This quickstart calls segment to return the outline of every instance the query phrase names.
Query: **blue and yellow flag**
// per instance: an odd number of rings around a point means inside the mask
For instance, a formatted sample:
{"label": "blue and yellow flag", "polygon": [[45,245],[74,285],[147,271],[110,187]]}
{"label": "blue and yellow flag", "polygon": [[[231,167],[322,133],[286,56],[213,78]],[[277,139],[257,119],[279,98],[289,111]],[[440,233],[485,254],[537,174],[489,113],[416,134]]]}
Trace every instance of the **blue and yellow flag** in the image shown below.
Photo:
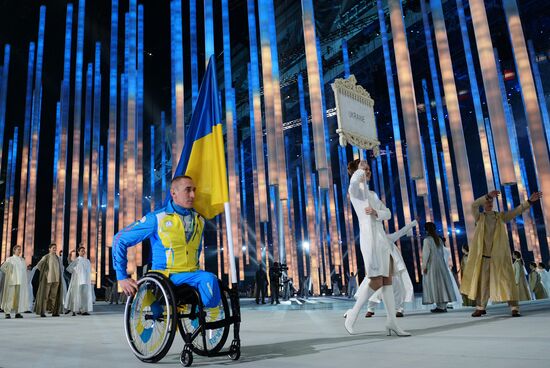
{"label": "blue and yellow flag", "polygon": [[229,202],[223,134],[216,79],[214,58],[211,57],[199,91],[199,95],[191,119],[186,136],[183,151],[173,176],[185,174],[192,177],[197,189],[194,205],[195,210],[205,218],[210,219],[224,211],[224,203]]}

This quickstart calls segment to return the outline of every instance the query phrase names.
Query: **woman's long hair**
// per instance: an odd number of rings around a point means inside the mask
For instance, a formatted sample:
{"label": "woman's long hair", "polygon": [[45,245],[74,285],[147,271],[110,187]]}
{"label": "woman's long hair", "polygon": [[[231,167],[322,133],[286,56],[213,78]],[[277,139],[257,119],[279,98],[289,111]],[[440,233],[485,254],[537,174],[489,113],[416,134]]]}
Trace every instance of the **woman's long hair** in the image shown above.
{"label": "woman's long hair", "polygon": [[427,233],[427,234],[433,238],[436,245],[437,246],[441,246],[440,238],[437,234],[436,229],[436,225],[432,222],[426,222],[424,228]]}
{"label": "woman's long hair", "polygon": [[357,160],[350,161],[347,168],[348,172],[349,175],[352,176],[358,168],[361,160],[359,159],[355,159]]}

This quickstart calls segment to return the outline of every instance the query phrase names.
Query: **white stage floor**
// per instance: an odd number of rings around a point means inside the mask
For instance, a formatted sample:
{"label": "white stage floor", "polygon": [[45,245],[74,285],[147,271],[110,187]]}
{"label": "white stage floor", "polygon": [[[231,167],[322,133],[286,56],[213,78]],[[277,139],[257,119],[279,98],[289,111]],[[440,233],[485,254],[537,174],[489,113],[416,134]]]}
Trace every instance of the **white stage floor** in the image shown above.
{"label": "white stage floor", "polygon": [[[309,303],[273,306],[268,304],[258,306],[251,300],[243,300],[241,332],[242,355],[240,361],[234,362],[224,357],[206,358],[195,356],[193,366],[286,367],[374,367],[379,368],[420,367],[424,368],[479,367],[548,367],[550,363],[550,300],[521,303],[522,318],[512,318],[506,305],[489,306],[487,315],[480,318],[470,318],[471,308],[454,309],[444,314],[433,314],[418,305],[408,305],[405,318],[398,319],[402,328],[411,332],[414,336],[402,338],[384,336],[385,315],[382,308],[376,309],[376,316],[370,319],[360,318],[356,329],[362,334],[350,336],[343,327],[343,313],[353,302],[344,298],[312,298]],[[59,318],[40,318],[34,315],[25,314],[23,319],[6,320],[0,315],[0,367],[99,367],[103,368],[152,367],[134,357],[126,342],[123,329],[123,305],[111,306],[99,301],[92,316],[63,316]],[[168,355],[156,365],[163,367],[179,367],[179,354],[183,344],[178,334]]]}

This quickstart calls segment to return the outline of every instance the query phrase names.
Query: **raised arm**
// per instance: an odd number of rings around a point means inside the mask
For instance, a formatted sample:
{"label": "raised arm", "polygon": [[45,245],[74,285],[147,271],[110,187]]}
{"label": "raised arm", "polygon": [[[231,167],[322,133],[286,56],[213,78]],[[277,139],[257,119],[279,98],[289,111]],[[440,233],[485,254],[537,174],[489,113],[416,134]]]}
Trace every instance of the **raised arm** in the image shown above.
{"label": "raised arm", "polygon": [[414,227],[418,225],[417,220],[413,220],[413,221],[406,225],[402,228],[395,232],[387,235],[389,239],[392,243],[396,241],[400,238],[404,236]]}
{"label": "raised arm", "polygon": [[348,191],[350,195],[351,198],[362,199],[363,199],[362,190],[360,186],[360,184],[365,182],[365,171],[361,169],[357,169],[351,177],[350,180]]}
{"label": "raised arm", "polygon": [[528,200],[521,203],[521,204],[510,211],[503,212],[502,214],[502,218],[504,222],[507,222],[518,216],[523,212],[530,208],[531,204],[532,205],[542,197],[542,192],[536,192],[532,193]]}

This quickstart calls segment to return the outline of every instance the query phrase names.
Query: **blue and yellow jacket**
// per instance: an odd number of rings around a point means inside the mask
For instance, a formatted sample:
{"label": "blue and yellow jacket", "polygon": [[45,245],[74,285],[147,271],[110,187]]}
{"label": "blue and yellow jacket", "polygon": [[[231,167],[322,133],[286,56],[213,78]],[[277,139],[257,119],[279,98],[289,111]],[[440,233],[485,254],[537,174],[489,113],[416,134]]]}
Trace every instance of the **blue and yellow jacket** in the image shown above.
{"label": "blue and yellow jacket", "polygon": [[[202,249],[202,240],[204,225],[204,218],[192,210],[186,210],[174,205],[172,200],[165,207],[159,210],[149,213],[140,220],[126,227],[114,236],[112,247],[113,264],[118,280],[127,279],[127,249],[149,238],[151,242],[152,254],[152,270],[163,271],[167,274],[172,274],[184,272],[193,272],[199,270],[199,256]],[[186,237],[182,211],[189,211],[193,216],[193,231],[188,240]]]}

